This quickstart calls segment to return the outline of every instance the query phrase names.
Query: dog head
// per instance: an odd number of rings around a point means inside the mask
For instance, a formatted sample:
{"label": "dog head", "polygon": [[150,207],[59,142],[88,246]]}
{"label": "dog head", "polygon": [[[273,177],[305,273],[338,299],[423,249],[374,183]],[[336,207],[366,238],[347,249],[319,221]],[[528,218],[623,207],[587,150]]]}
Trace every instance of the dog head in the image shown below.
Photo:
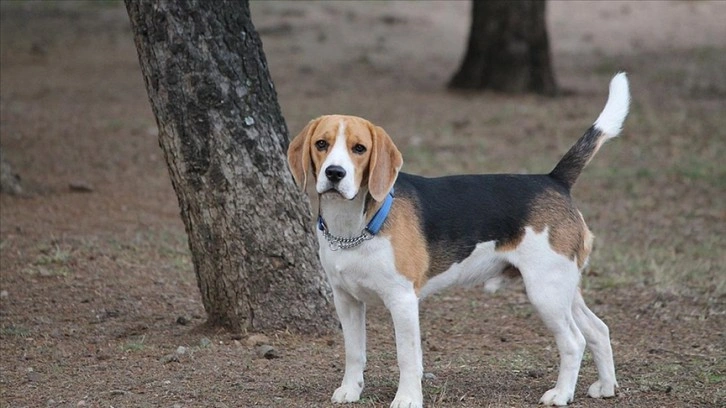
{"label": "dog head", "polygon": [[345,199],[350,200],[354,198],[362,191],[369,193],[375,201],[382,202],[393,186],[403,162],[401,154],[383,129],[362,118],[340,115],[327,115],[310,121],[305,127],[290,143],[287,154],[288,162],[296,183],[310,194],[319,194],[336,193]]}

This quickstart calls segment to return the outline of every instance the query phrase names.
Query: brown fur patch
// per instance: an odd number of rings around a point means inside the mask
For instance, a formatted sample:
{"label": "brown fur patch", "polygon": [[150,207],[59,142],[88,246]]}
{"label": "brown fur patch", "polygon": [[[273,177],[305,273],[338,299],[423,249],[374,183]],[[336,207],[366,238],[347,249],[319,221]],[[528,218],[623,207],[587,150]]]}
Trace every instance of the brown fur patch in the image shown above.
{"label": "brown fur patch", "polygon": [[395,198],[394,203],[388,216],[387,228],[381,231],[381,235],[389,237],[393,248],[395,259],[395,265],[398,272],[412,282],[417,293],[427,280],[426,272],[429,268],[429,254],[426,248],[426,242],[421,229],[416,211],[412,203],[403,197]]}
{"label": "brown fur patch", "polygon": [[[553,190],[549,190],[536,198],[532,205],[531,210],[524,224],[532,228],[536,232],[540,233],[548,227],[548,238],[550,245],[554,251],[573,260],[577,259],[578,267],[582,267],[590,252],[593,237],[586,225],[582,216],[571,201],[570,197]],[[519,245],[524,237],[524,230],[519,235],[507,241],[497,243],[496,250],[501,252],[515,250]]]}
{"label": "brown fur patch", "polygon": [[501,252],[506,252],[515,250],[521,242],[524,236],[524,231],[512,239],[505,241],[498,241],[495,246],[495,250]]}
{"label": "brown fur patch", "polygon": [[393,186],[399,171],[403,163],[402,156],[392,141],[389,135],[380,127],[369,124],[370,134],[371,132],[373,144],[370,155],[370,160],[368,164],[368,178],[367,182],[370,194],[376,201],[383,201],[390,190]]}
{"label": "brown fur patch", "polygon": [[320,117],[310,121],[298,135],[290,142],[287,153],[288,164],[296,182],[304,190],[307,185],[308,174],[312,168],[312,161],[310,155],[310,139],[320,121]]}
{"label": "brown fur patch", "polygon": [[592,250],[594,239],[595,237],[589,229],[584,221],[582,214],[578,211],[582,224],[584,228],[584,236],[583,245],[578,249],[577,256],[578,268],[582,269],[584,266]]}

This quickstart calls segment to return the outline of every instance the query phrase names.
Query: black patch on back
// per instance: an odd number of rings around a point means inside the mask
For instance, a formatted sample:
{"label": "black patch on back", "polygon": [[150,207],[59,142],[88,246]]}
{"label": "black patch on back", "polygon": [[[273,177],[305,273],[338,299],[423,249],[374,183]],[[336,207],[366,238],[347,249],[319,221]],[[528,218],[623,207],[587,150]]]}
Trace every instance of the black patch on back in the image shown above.
{"label": "black patch on back", "polygon": [[[569,202],[569,193],[567,188],[548,175],[520,175],[512,174],[464,175],[429,178],[404,173],[400,173],[395,185],[395,195],[408,198],[415,204],[420,216],[422,230],[427,241],[430,253],[434,251],[443,255],[447,267],[468,257],[479,242],[496,241],[498,245],[510,242],[518,238],[523,232],[533,204],[537,197],[549,192],[555,192]],[[437,273],[442,271],[431,271]]]}

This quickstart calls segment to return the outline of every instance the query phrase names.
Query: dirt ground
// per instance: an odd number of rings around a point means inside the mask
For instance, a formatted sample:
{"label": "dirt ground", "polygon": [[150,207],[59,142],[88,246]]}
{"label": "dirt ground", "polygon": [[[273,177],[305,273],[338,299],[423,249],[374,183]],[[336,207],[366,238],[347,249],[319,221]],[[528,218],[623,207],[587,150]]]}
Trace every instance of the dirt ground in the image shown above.
{"label": "dirt ground", "polygon": [[[620,387],[616,399],[590,400],[584,393],[597,374],[587,353],[573,407],[714,407],[726,405],[726,254],[726,164],[726,2],[549,2],[548,17],[556,76],[566,93],[560,98],[447,92],[445,85],[463,55],[468,27],[469,2],[387,2],[263,2],[251,6],[290,130],[294,135],[310,119],[325,112],[362,115],[387,129],[405,156],[405,170],[429,175],[468,172],[546,172],[593,121],[605,102],[608,79],[619,70],[629,71],[634,102],[622,136],[605,146],[581,177],[574,193],[597,240],[590,267],[583,276],[583,293],[594,311],[610,326]],[[23,196],[0,195],[0,407],[325,407],[342,377],[343,351],[341,334],[315,337],[286,332],[266,333],[276,358],[264,359],[246,334],[200,330],[205,318],[173,192],[164,163],[123,5],[115,0],[91,3],[3,1],[0,5],[0,132],[2,151],[23,179]],[[489,296],[479,288],[449,290],[424,301],[421,308],[425,366],[424,399],[428,407],[531,407],[556,380],[557,358],[554,342],[530,307],[518,285]],[[391,325],[384,309],[369,312],[369,363],[361,406],[386,407],[395,394],[397,377]]]}

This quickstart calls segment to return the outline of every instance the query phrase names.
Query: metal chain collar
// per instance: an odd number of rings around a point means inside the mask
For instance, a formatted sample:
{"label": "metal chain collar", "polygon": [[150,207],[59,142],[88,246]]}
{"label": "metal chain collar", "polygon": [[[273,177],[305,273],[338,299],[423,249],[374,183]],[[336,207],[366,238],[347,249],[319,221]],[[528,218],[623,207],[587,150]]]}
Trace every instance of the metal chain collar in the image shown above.
{"label": "metal chain collar", "polygon": [[356,247],[363,243],[364,241],[369,240],[374,237],[368,232],[367,228],[363,230],[360,236],[355,237],[351,238],[344,238],[338,237],[333,235],[328,232],[327,228],[323,228],[322,233],[325,238],[328,242],[329,246],[332,251],[336,251],[340,249],[348,249]]}
{"label": "metal chain collar", "polygon": [[364,241],[372,239],[380,230],[387,217],[392,205],[394,197],[393,194],[393,189],[390,190],[382,205],[358,237],[344,238],[332,235],[329,231],[319,211],[317,223],[318,227],[327,241],[331,250],[336,251],[342,249],[350,249],[361,245]]}

